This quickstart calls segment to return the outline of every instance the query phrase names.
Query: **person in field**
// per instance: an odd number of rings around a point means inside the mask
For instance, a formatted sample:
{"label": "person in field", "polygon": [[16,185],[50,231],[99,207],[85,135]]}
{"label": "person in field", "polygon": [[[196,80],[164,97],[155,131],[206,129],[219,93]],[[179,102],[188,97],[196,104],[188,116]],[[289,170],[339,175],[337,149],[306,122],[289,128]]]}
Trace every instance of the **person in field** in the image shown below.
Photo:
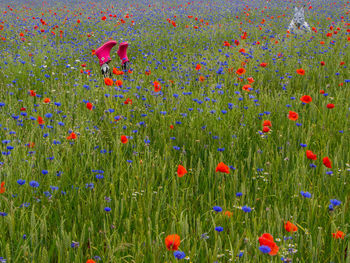
{"label": "person in field", "polygon": [[288,31],[292,33],[309,32],[311,32],[310,26],[308,24],[305,20],[304,7],[300,7],[300,9],[299,10],[296,6],[293,18],[288,28]]}
{"label": "person in field", "polygon": [[[110,53],[112,49],[117,43],[117,42],[113,40],[109,40],[111,41],[106,42],[95,51],[95,55],[98,57],[101,68],[101,72],[102,74],[105,78],[110,77],[111,77],[111,72],[110,68],[108,64],[109,64],[111,60]],[[129,60],[127,56],[127,54],[128,42],[123,42],[119,44],[119,48],[117,52],[118,55],[121,61],[122,67],[123,70],[126,71],[129,65]]]}

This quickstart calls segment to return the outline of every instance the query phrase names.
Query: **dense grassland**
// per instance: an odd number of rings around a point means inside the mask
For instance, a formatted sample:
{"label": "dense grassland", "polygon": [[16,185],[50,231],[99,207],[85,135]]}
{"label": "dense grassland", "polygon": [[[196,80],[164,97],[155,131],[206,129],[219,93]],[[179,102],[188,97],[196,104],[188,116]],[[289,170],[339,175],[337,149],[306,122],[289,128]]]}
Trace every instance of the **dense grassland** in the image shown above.
{"label": "dense grassland", "polygon": [[[350,211],[349,181],[350,171],[350,38],[349,1],[321,1],[306,3],[305,14],[313,32],[295,35],[286,31],[293,14],[293,5],[301,4],[288,1],[256,1],[151,1],[83,2],[43,1],[0,3],[0,182],[4,182],[0,190],[0,257],[7,262],[106,262],[294,262],[350,262]],[[93,51],[110,39],[129,42],[130,71],[122,75],[113,74],[113,86],[106,85]],[[277,255],[267,255],[258,240],[265,233],[270,233],[279,249]],[[167,250],[165,238],[176,233],[181,239],[180,246],[171,248],[184,252],[186,256]],[[120,70],[120,61],[114,48],[110,65]],[[221,161],[230,168],[228,174],[216,170]],[[181,178],[177,173],[180,164],[188,172]],[[297,231],[288,231],[287,220],[296,225]],[[290,112],[296,112],[299,119],[292,118]],[[123,135],[129,139],[125,144],[121,140]],[[307,155],[308,149],[318,157]],[[88,102],[94,106],[90,111],[87,107]]]}

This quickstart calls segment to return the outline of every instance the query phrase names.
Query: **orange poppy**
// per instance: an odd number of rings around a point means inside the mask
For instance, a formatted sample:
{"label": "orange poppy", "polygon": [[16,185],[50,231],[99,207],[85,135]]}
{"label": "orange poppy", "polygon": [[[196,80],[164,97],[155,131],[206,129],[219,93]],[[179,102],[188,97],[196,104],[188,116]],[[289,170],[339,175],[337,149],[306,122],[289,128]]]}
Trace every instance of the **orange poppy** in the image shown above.
{"label": "orange poppy", "polygon": [[344,239],[345,235],[345,233],[341,231],[337,231],[336,233],[332,233],[333,238],[336,239]]}
{"label": "orange poppy", "polygon": [[231,217],[233,214],[233,213],[229,211],[225,211],[225,213],[224,213],[227,217]]}
{"label": "orange poppy", "polygon": [[247,78],[248,82],[251,84],[255,82],[255,81],[252,77],[248,77],[250,78]]}
{"label": "orange poppy", "polygon": [[220,172],[229,174],[229,167],[227,165],[222,162],[221,162],[217,165],[216,170],[216,172]]}
{"label": "orange poppy", "polygon": [[165,239],[165,244],[168,250],[172,250],[174,251],[178,250],[178,248],[180,245],[181,239],[180,241],[180,236],[179,236],[176,234],[171,234],[173,235],[168,235]]}
{"label": "orange poppy", "polygon": [[45,103],[50,103],[51,100],[48,98],[46,98],[42,101]]}
{"label": "orange poppy", "polygon": [[267,120],[264,120],[263,125],[263,126],[267,126],[272,127],[271,121]]}
{"label": "orange poppy", "polygon": [[117,80],[116,83],[116,85],[120,87],[121,86],[123,85],[123,81],[121,80]]}
{"label": "orange poppy", "polygon": [[119,71],[117,68],[113,68],[113,74],[118,75],[124,75],[124,72],[123,71]]}
{"label": "orange poppy", "polygon": [[247,84],[243,86],[242,89],[249,92],[251,87],[251,85]]}
{"label": "orange poppy", "polygon": [[284,225],[285,230],[288,232],[296,232],[298,230],[297,226],[292,223],[289,221],[287,221]]}
{"label": "orange poppy", "polygon": [[112,86],[113,84],[113,80],[109,78],[105,78],[104,81],[107,86]]}

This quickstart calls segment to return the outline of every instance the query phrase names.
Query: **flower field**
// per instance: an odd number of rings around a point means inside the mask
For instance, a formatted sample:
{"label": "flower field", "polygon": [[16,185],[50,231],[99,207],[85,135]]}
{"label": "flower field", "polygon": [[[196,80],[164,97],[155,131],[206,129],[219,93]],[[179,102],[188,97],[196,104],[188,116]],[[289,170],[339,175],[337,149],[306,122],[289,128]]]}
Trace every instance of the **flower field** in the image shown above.
{"label": "flower field", "polygon": [[[196,262],[350,262],[350,17],[350,1],[260,1],[256,0],[170,1],[24,1],[0,2],[0,125],[0,262],[114,263],[125,262],[154,262],[159,263]],[[128,43],[129,68],[123,69],[115,47],[111,51],[111,77],[102,76],[96,50],[109,40]],[[286,30],[293,17],[294,6],[304,6],[306,20],[312,32],[293,33]]]}

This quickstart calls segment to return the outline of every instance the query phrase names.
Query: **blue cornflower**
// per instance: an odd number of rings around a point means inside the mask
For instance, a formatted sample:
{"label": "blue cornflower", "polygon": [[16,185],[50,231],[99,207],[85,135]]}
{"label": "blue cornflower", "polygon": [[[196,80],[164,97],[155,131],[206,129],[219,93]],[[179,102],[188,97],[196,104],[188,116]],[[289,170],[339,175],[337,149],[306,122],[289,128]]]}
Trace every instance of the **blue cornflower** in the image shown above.
{"label": "blue cornflower", "polygon": [[223,231],[223,227],[219,226],[214,228],[216,229],[215,230],[218,232],[222,232]]}
{"label": "blue cornflower", "polygon": [[270,253],[271,252],[271,248],[267,246],[263,245],[259,247],[259,250],[264,253]]}
{"label": "blue cornflower", "polygon": [[247,206],[243,206],[242,209],[244,212],[248,213],[252,211],[252,209],[251,208]]}
{"label": "blue cornflower", "polygon": [[335,199],[331,199],[330,201],[333,206],[337,206],[341,204],[341,201]]}
{"label": "blue cornflower", "polygon": [[92,183],[87,183],[86,186],[86,188],[93,189],[94,189],[94,184]]}
{"label": "blue cornflower", "polygon": [[236,197],[239,197],[243,195],[243,193],[241,192],[237,192],[236,195]]}
{"label": "blue cornflower", "polygon": [[221,212],[222,210],[223,209],[219,206],[214,206],[213,209],[215,212]]}
{"label": "blue cornflower", "polygon": [[315,164],[311,163],[310,164],[309,166],[312,168],[316,168],[317,166]]}
{"label": "blue cornflower", "polygon": [[111,210],[111,208],[110,207],[106,207],[103,209],[107,212],[110,212]]}
{"label": "blue cornflower", "polygon": [[39,187],[39,183],[36,181],[30,181],[29,184],[31,187],[35,188]]}
{"label": "blue cornflower", "polygon": [[175,251],[174,253],[174,257],[178,259],[182,259],[186,257],[185,253],[180,251]]}
{"label": "blue cornflower", "polygon": [[307,198],[311,198],[311,193],[302,191],[300,192],[303,197]]}
{"label": "blue cornflower", "polygon": [[20,185],[26,184],[24,183],[27,181],[20,179],[16,181],[18,182],[17,183]]}
{"label": "blue cornflower", "polygon": [[46,170],[42,170],[42,174],[44,175],[48,174],[48,171]]}
{"label": "blue cornflower", "polygon": [[72,241],[71,246],[73,248],[75,248],[79,247],[79,242]]}

